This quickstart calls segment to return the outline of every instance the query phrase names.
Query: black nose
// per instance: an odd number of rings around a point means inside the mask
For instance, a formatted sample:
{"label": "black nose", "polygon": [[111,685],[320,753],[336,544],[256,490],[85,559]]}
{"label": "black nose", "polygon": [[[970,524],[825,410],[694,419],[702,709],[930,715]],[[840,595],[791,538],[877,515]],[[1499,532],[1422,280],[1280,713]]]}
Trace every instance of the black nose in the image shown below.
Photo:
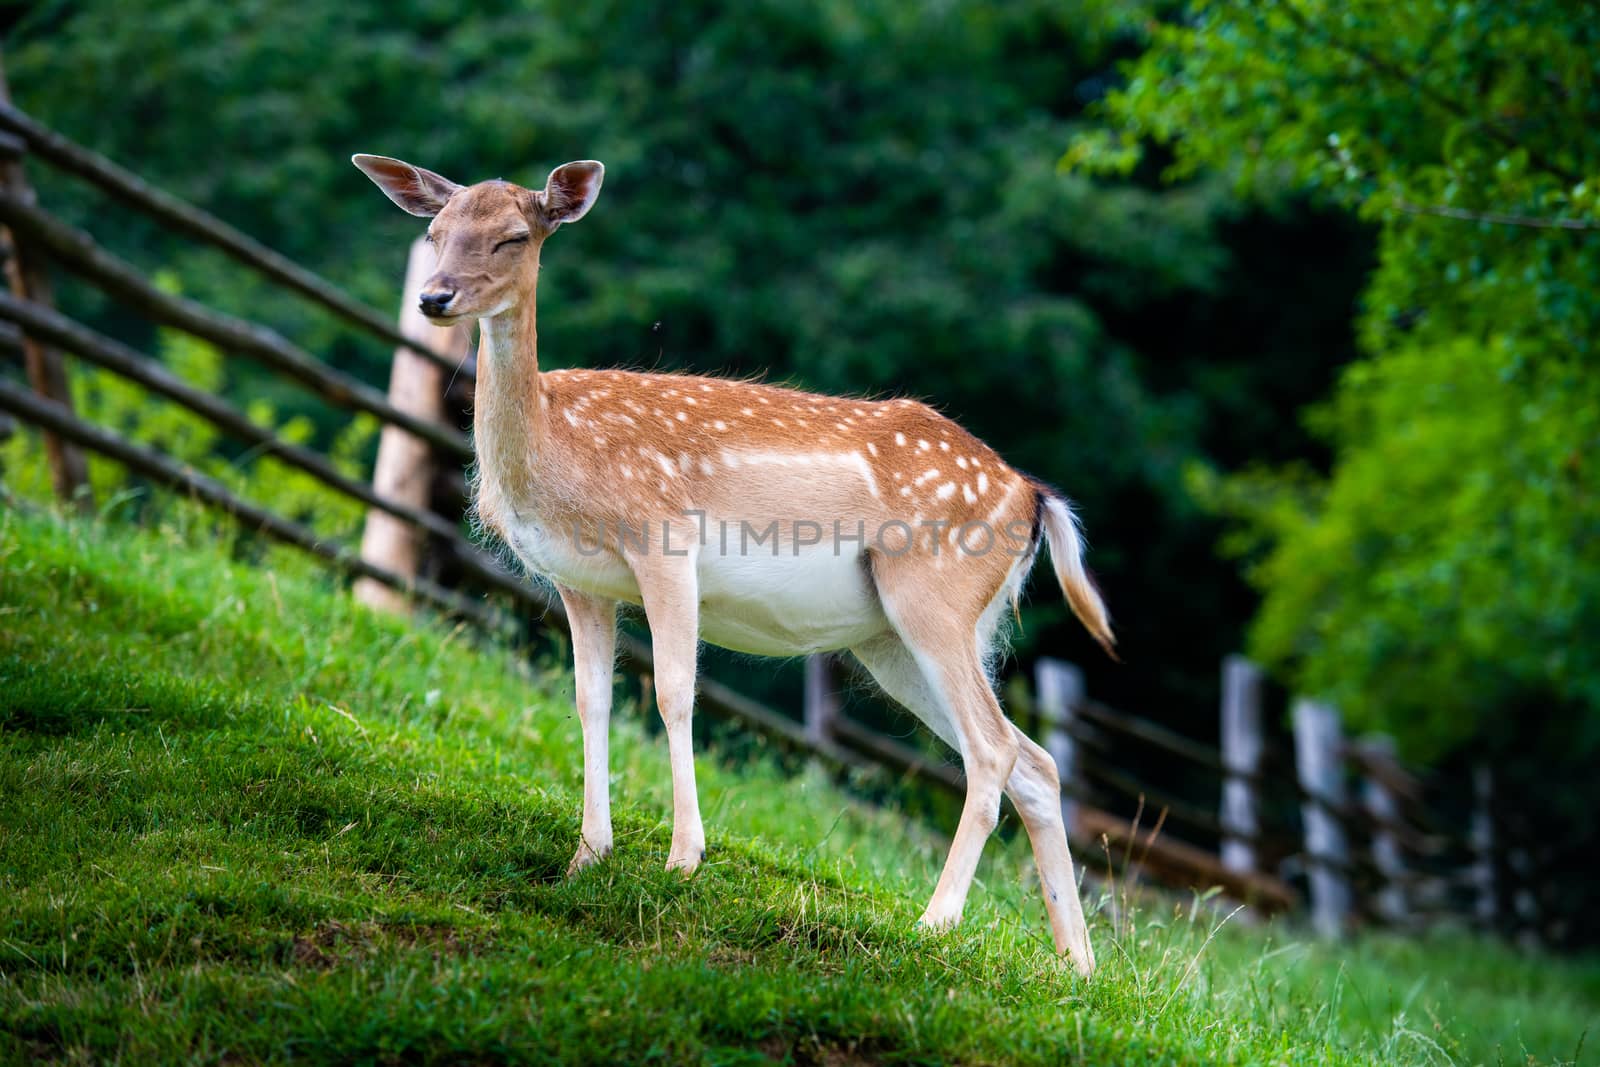
{"label": "black nose", "polygon": [[457,293],[452,290],[422,292],[419,297],[419,306],[424,315],[433,316],[442,315]]}

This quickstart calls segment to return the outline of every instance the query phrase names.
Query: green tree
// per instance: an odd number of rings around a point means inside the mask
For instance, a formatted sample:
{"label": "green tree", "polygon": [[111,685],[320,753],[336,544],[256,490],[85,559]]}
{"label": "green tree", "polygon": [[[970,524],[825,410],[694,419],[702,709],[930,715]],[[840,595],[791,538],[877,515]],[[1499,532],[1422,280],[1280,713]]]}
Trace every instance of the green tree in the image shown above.
{"label": "green tree", "polygon": [[1276,0],[1266,3],[1194,2],[1177,21],[1151,27],[1147,45],[1103,110],[1116,127],[1074,142],[1066,161],[1095,170],[1126,171],[1151,141],[1171,152],[1170,174],[1227,173],[1245,190],[1270,197],[1287,187],[1313,190],[1378,227],[1378,259],[1358,319],[1365,359],[1346,370],[1333,400],[1311,416],[1335,454],[1327,477],[1260,469],[1230,479],[1197,476],[1202,495],[1244,522],[1234,544],[1251,552],[1263,600],[1250,645],[1302,689],[1334,697],[1362,724],[1395,732],[1414,757],[1435,760],[1459,753],[1496,760],[1525,808],[1545,814],[1543,839],[1592,840],[1593,760],[1600,752],[1600,506],[1593,467],[1600,450],[1600,211],[1600,145],[1591,134],[1600,118],[1600,21],[1587,5],[1535,0],[1479,6],[1423,0]]}

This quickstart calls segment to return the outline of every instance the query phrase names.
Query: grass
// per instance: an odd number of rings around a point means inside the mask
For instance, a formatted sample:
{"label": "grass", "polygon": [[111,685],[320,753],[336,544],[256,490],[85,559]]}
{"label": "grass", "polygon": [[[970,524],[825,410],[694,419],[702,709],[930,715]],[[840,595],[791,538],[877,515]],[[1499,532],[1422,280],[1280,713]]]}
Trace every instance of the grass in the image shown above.
{"label": "grass", "polygon": [[664,747],[626,700],[614,719],[617,852],[604,866],[565,880],[580,808],[579,736],[566,669],[433,622],[410,626],[360,610],[325,577],[298,566],[252,567],[195,521],[154,531],[0,509],[0,1061],[716,1062],[1445,1064],[1595,1061],[1581,1040],[1600,1012],[1600,963],[1521,953],[1462,935],[1318,945],[1290,926],[1218,925],[1223,913],[1091,891],[1100,974],[1084,984],[1053,954],[1020,834],[992,844],[961,930],[930,936],[913,926],[943,859],[931,829],[854,800],[819,771],[704,750],[699,765],[711,855],[692,880],[665,873],[670,786]]}

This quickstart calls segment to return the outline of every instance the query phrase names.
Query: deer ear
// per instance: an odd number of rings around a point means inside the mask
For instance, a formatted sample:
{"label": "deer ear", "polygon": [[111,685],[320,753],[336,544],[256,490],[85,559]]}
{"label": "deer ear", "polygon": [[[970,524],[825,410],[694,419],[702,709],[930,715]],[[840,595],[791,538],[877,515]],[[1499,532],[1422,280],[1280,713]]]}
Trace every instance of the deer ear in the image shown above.
{"label": "deer ear", "polygon": [[435,173],[389,157],[364,154],[352,155],[352,163],[370,178],[393,202],[412,215],[428,218],[436,216],[453,193],[460,189],[459,185]]}
{"label": "deer ear", "polygon": [[541,204],[545,217],[553,227],[565,222],[576,222],[590,209],[598,195],[604,176],[604,166],[596,160],[568,162],[551,172],[541,198]]}

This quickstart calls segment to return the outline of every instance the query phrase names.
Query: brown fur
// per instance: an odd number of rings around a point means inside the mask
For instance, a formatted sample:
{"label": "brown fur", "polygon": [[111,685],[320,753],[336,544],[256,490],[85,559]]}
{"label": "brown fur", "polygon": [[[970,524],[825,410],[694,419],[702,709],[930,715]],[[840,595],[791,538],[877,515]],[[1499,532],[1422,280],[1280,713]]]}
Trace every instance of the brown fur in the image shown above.
{"label": "brown fur", "polygon": [[[654,643],[657,694],[672,763],[674,816],[668,867],[692,872],[705,852],[689,731],[700,626],[758,610],[792,575],[757,570],[723,588],[721,603],[702,595],[696,559],[600,539],[600,562],[575,556],[583,525],[671,527],[678,546],[696,538],[691,512],[778,528],[778,542],[799,548],[802,524],[823,521],[866,535],[858,550],[870,576],[869,592],[858,592],[862,575],[823,570],[801,572],[830,592],[820,637],[779,628],[787,641],[846,642],[892,694],[961,751],[970,785],[946,867],[922,920],[935,928],[958,922],[985,840],[995,825],[1002,790],[1013,796],[1034,846],[1056,944],[1086,976],[1094,964],[1061,819],[1059,785],[1050,758],[1005,718],[985,670],[998,615],[1021,584],[1043,534],[1072,608],[1109,651],[1111,636],[1103,605],[1083,569],[1076,522],[1065,500],[1010,467],[984,443],[920,401],[835,398],[749,381],[615,370],[539,371],[535,296],[542,243],[559,225],[582,217],[597,196],[604,169],[592,162],[566,164],[538,192],[496,181],[465,188],[399,161],[363,156],[356,161],[400,207],[429,217],[440,266],[422,293],[437,323],[476,317],[482,324],[474,423],[478,457],[476,512],[533,567],[551,573],[572,622],[579,712],[584,734],[585,804],[574,872],[603,858],[610,849],[607,737],[617,601],[642,603]],[[971,537],[993,539],[981,552]]]}

